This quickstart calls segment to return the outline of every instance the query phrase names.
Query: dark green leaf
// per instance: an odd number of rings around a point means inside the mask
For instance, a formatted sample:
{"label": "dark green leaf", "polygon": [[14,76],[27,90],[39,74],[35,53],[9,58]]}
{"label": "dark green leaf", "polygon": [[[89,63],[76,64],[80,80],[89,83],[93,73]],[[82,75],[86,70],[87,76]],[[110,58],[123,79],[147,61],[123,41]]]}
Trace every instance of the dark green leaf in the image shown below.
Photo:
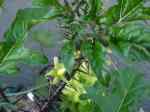
{"label": "dark green leaf", "polygon": [[96,19],[96,17],[100,12],[102,5],[102,4],[101,0],[88,0],[89,8],[88,18],[91,19]]}
{"label": "dark green leaf", "polygon": [[110,81],[111,81],[111,77],[108,73],[107,75],[107,72],[102,72],[102,75],[100,79],[99,77],[99,80],[103,86],[108,87],[109,87]]}
{"label": "dark green leaf", "polygon": [[72,70],[74,66],[75,62],[75,54],[74,56],[75,52],[75,47],[73,43],[74,42],[69,42],[71,41],[67,42],[66,42],[62,48],[61,51],[61,55],[60,53],[61,57],[61,60],[67,70],[68,73],[69,71],[69,74]]}
{"label": "dark green leaf", "polygon": [[98,42],[93,43],[93,44],[90,42],[86,42],[82,44],[82,52],[84,56],[88,58],[89,62],[91,65],[93,71],[94,71],[98,78],[102,78],[102,74],[103,66],[105,62],[105,53],[104,53],[102,45]]}
{"label": "dark green leaf", "polygon": [[7,52],[8,52],[11,45],[11,44],[4,42],[0,42],[0,60],[2,60],[5,56]]}

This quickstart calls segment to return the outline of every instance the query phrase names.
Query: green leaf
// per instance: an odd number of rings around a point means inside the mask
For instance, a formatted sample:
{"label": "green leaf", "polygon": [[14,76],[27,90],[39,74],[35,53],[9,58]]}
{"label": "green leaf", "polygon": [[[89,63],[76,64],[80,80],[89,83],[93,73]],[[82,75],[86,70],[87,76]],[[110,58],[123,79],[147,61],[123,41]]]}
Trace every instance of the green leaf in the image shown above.
{"label": "green leaf", "polygon": [[90,61],[89,62],[91,65],[92,70],[94,71],[98,78],[102,78],[102,71],[104,66],[103,66],[105,62],[105,55],[102,45],[100,43],[96,41],[96,42],[92,44],[91,42],[86,42],[81,45],[82,46],[81,50],[82,48],[82,52],[85,57],[88,57],[86,58]]}
{"label": "green leaf", "polygon": [[96,17],[100,12],[102,4],[101,0],[88,0],[89,9],[88,16],[86,16],[90,19],[96,19]]}
{"label": "green leaf", "polygon": [[103,87],[97,83],[95,86],[91,87],[87,90],[87,94],[91,100],[97,104],[102,111],[103,112],[130,112],[137,111],[133,109],[134,106],[138,108],[138,105],[136,104],[139,104],[141,99],[144,97],[146,90],[146,88],[150,86],[150,84],[146,84],[144,79],[143,75],[136,72],[127,68],[128,69],[123,69],[110,73],[110,75],[114,77],[112,84],[110,88],[112,89],[108,90],[108,88]]}
{"label": "green leaf", "polygon": [[137,10],[137,11],[129,16],[127,19],[128,21],[139,20],[150,20],[150,7],[142,7],[138,9]]}
{"label": "green leaf", "polygon": [[108,9],[104,15],[104,19],[103,17],[102,22],[106,23],[107,24],[111,24],[109,25],[113,24],[117,23],[117,24],[124,21],[142,20],[149,20],[150,18],[149,7],[144,7],[144,0],[118,0],[118,4],[113,6],[112,7]]}
{"label": "green leaf", "polygon": [[29,64],[46,64],[48,61],[48,59],[43,55],[39,52],[36,52],[29,49],[25,48],[21,46],[19,46],[15,47],[15,48],[9,55],[5,60],[6,61],[12,61],[16,62],[14,61],[23,62]]}
{"label": "green leaf", "polygon": [[[37,24],[39,23],[46,22],[52,19],[57,17],[60,13],[62,13],[59,9],[59,12],[57,9],[41,8],[28,8],[20,10],[17,12],[16,17],[11,26],[5,34],[5,42],[1,43],[0,48],[1,53],[0,56],[0,66],[7,62],[7,63],[15,60],[15,64],[10,65],[5,67],[11,68],[16,68],[13,65],[17,64],[18,61],[20,61],[24,63],[35,64],[43,64],[47,63],[47,58],[41,54],[37,52],[34,52],[31,50],[24,48],[23,45],[24,42],[27,37],[28,32],[31,28],[32,26]],[[8,69],[3,69],[3,71],[6,70]]]}
{"label": "green leaf", "polygon": [[4,0],[0,0],[0,7],[2,7],[4,3]]}
{"label": "green leaf", "polygon": [[63,12],[54,8],[53,9],[47,8],[27,8],[25,9],[19,10],[14,21],[11,26],[5,34],[5,37],[7,41],[15,41],[20,38],[21,39],[27,35],[27,31],[31,29],[33,25],[37,25],[35,24],[46,22],[57,17],[58,17],[59,14]]}
{"label": "green leaf", "polygon": [[150,27],[148,26],[143,25],[145,24],[137,23],[133,23],[129,24],[126,24],[119,27],[112,27],[111,29],[112,33],[110,34],[111,36],[110,40],[112,45],[117,49],[117,51],[130,60],[136,60],[134,61],[141,60],[149,60],[150,58],[150,44],[149,46],[150,40],[150,31],[149,33]]}
{"label": "green leaf", "polygon": [[68,41],[65,43],[64,44],[61,50],[61,55],[60,53],[61,57],[61,61],[64,65],[68,73],[69,71],[69,74],[72,70],[74,66],[75,62],[75,54],[74,56],[75,52],[75,47],[73,43],[74,42]]}
{"label": "green leaf", "polygon": [[0,75],[13,74],[17,74],[19,72],[19,68],[17,67],[15,62],[6,62],[2,64],[0,64]]}
{"label": "green leaf", "polygon": [[102,74],[101,78],[99,78],[99,80],[103,86],[108,87],[109,87],[111,79],[111,76],[105,71],[103,71]]}
{"label": "green leaf", "polygon": [[[20,62],[30,64],[46,64],[48,62],[47,58],[40,53],[38,52],[33,51],[29,49],[25,48],[22,46],[19,45],[21,44],[16,44],[11,51],[9,48],[10,48],[10,44],[9,44],[5,42],[4,43],[0,43],[0,49],[1,55],[0,53],[1,60],[3,60],[0,65],[0,73],[5,73],[9,74],[13,73],[14,74],[19,71],[17,67],[16,66],[18,62]],[[7,53],[7,57],[6,55]]]}
{"label": "green leaf", "polygon": [[6,42],[0,42],[0,60],[2,60],[5,56],[7,52],[8,52],[11,45],[12,44],[10,44]]}

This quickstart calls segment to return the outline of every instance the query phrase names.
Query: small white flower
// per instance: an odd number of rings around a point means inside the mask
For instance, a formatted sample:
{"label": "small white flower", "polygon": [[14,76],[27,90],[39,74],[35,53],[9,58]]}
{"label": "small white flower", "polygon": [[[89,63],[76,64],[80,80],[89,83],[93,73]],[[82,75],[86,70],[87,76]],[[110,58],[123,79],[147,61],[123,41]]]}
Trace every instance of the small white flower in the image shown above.
{"label": "small white flower", "polygon": [[53,61],[54,61],[54,65],[56,65],[60,62],[59,61],[58,57],[54,56]]}
{"label": "small white flower", "polygon": [[29,92],[27,95],[27,96],[30,100],[34,102],[34,96],[32,92]]}

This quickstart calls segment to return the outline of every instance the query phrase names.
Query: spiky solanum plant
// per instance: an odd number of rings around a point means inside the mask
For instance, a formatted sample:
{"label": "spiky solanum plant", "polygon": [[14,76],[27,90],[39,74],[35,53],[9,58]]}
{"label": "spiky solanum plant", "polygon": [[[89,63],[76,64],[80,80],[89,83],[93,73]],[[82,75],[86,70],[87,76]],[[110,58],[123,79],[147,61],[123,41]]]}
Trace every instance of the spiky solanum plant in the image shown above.
{"label": "spiky solanum plant", "polygon": [[[86,91],[86,98],[95,104],[98,112],[131,112],[136,111],[135,104],[139,103],[140,99],[144,96],[145,90],[149,87],[144,82],[140,75],[132,71],[119,69],[115,66],[115,72],[110,75],[109,69],[108,65],[114,65],[109,55],[114,52],[119,54],[128,62],[140,61],[145,60],[149,61],[150,57],[150,38],[149,40],[150,32],[150,28],[148,20],[150,19],[150,7],[145,4],[149,1],[139,0],[118,0],[116,4],[107,9],[103,5],[103,0],[74,0],[70,1],[64,0],[64,2],[57,0],[32,0],[35,7],[19,10],[14,21],[9,29],[5,34],[5,41],[0,43],[0,72],[5,73],[13,73],[18,70],[16,66],[18,62],[23,62],[31,64],[36,63],[46,63],[47,61],[42,55],[32,51],[26,48],[24,48],[23,43],[26,37],[28,32],[32,27],[32,26],[42,22],[46,22],[52,19],[58,20],[60,27],[64,29],[65,36],[63,35],[65,41],[60,54],[60,59],[66,69],[64,77],[59,80],[63,79],[71,80],[78,71],[83,72],[93,71],[97,78],[96,84]],[[53,94],[56,95],[65,87],[66,83],[61,81],[62,87]],[[63,71],[62,74],[56,70],[55,73],[58,75],[63,75]],[[83,62],[86,69],[82,70]]]}

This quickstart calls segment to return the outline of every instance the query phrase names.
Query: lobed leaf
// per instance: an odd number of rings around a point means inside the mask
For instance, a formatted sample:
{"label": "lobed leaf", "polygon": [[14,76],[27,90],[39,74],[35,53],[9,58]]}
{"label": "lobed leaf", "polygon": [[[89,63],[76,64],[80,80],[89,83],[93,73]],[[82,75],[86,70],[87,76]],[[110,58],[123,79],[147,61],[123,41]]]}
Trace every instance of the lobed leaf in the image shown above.
{"label": "lobed leaf", "polygon": [[99,85],[100,84],[94,84],[96,85],[92,87],[87,90],[87,97],[88,95],[90,99],[98,105],[102,112],[130,112],[137,111],[133,109],[134,106],[140,103],[139,101],[144,97],[146,90],[146,88],[150,86],[150,84],[146,84],[143,78],[142,74],[140,74],[128,69],[121,69],[123,70],[116,71],[111,73],[111,74],[114,78],[110,90]]}
{"label": "lobed leaf", "polygon": [[144,7],[144,0],[118,0],[118,4],[115,5],[108,9],[109,10],[105,12],[104,17],[102,21],[107,24],[111,25],[113,24],[117,24],[121,22],[127,21],[142,20],[149,20],[150,18],[149,7]]}
{"label": "lobed leaf", "polygon": [[45,22],[56,17],[61,13],[62,13],[59,9],[59,11],[55,9],[45,8],[27,8],[25,9],[19,10],[14,21],[13,22],[11,26],[5,34],[5,42],[3,42],[0,46],[1,49],[0,50],[1,51],[0,58],[0,66],[7,62],[7,63],[13,61],[15,64],[7,66],[6,65],[4,70],[2,71],[7,70],[7,67],[12,68],[16,68],[12,66],[16,64],[17,64],[18,61],[20,61],[24,63],[35,64],[44,64],[48,61],[46,57],[41,54],[37,52],[33,52],[33,51],[23,47],[24,40],[27,38],[28,31],[32,28],[32,26],[42,22]]}
{"label": "lobed leaf", "polygon": [[137,61],[138,60],[149,60],[150,58],[150,47],[149,42],[150,44],[150,38],[149,40],[150,33],[149,31],[150,27],[143,24],[131,23],[133,24],[129,24],[123,25],[119,27],[112,27],[111,32],[112,30],[111,37],[111,43],[121,54],[129,59]]}

